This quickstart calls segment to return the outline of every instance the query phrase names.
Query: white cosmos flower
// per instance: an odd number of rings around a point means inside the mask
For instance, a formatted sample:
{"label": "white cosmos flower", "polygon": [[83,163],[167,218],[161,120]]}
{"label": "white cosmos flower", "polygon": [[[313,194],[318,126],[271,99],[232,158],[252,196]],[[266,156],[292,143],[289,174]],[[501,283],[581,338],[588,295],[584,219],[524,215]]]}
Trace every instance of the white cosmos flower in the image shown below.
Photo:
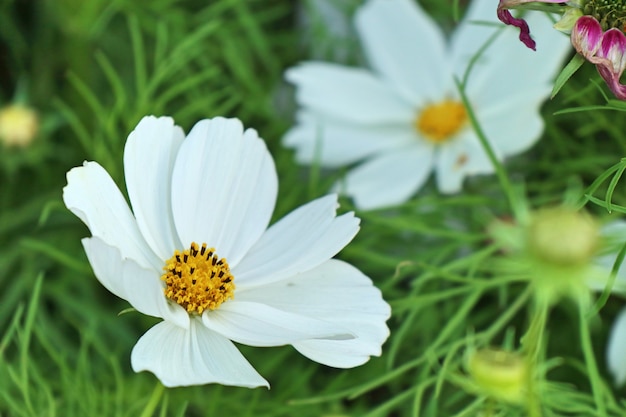
{"label": "white cosmos flower", "polygon": [[297,125],[286,134],[284,145],[295,148],[297,160],[302,163],[319,162],[323,167],[335,167],[360,163],[348,172],[340,187],[362,209],[371,209],[405,202],[424,184],[433,169],[436,173],[436,181],[440,192],[451,193],[460,191],[465,175],[493,173],[493,168],[469,122],[454,81],[455,76],[461,78],[472,58],[499,29],[503,31],[481,54],[470,74],[466,92],[479,121],[499,158],[514,155],[529,149],[540,136],[544,127],[538,109],[551,90],[550,80],[554,77],[570,47],[568,38],[552,28],[548,17],[539,13],[529,14],[528,20],[538,36],[545,40],[535,53],[517,42],[518,30],[498,24],[493,0],[474,0],[466,16],[448,42],[438,27],[413,0],[369,0],[356,12],[355,23],[372,71],[321,62],[306,62],[288,70],[285,78],[296,86],[296,99],[302,107],[297,116]]}
{"label": "white cosmos flower", "polygon": [[268,385],[240,353],[232,341],[253,346],[293,345],[299,352],[313,360],[333,367],[350,368],[364,363],[373,355],[379,355],[389,332],[385,323],[391,310],[369,278],[346,262],[330,259],[356,235],[359,221],[352,213],[336,216],[337,198],[332,194],[300,207],[267,229],[277,196],[277,177],[273,160],[255,129],[244,130],[240,120],[217,118],[198,122],[186,138],[181,128],[170,118],[144,117],[128,138],[124,153],[125,180],[133,212],[107,172],[95,161],[70,170],[63,196],[66,206],[88,226],[93,236],[83,239],[83,246],[97,278],[111,292],[129,302],[139,312],[164,319],[141,336],[130,356],[134,371],[151,370],[167,387],[211,383],[252,387]]}
{"label": "white cosmos flower", "polygon": [[[618,315],[612,325],[606,349],[606,356],[607,368],[612,375],[617,386],[623,386],[626,382],[626,306]],[[626,221],[619,220],[606,224],[603,228],[602,232],[606,241],[605,246],[608,253],[598,258],[597,263],[603,267],[606,271],[610,271],[613,267],[616,261],[618,253],[626,243]],[[622,262],[617,271],[616,276],[611,289],[612,294],[626,297],[626,262]],[[589,284],[593,290],[602,291],[606,285],[606,281],[597,281]]]}

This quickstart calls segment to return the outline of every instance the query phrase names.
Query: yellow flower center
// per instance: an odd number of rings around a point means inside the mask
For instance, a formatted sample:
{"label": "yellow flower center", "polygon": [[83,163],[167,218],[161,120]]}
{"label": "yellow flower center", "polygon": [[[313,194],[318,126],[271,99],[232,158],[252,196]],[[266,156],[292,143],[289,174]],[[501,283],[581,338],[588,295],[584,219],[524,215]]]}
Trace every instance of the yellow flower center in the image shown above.
{"label": "yellow flower center", "polygon": [[444,101],[427,105],[419,114],[414,123],[417,130],[427,139],[434,143],[438,144],[444,142],[449,139],[461,129],[465,124],[467,120],[467,114],[464,105],[457,101],[445,99]]}
{"label": "yellow flower center", "polygon": [[197,243],[193,242],[190,248],[182,252],[176,250],[173,256],[167,261],[161,279],[166,283],[165,295],[170,299],[185,308],[187,312],[201,314],[206,310],[215,310],[225,301],[234,297],[235,286],[233,282],[234,278],[225,259],[217,256],[214,248],[208,248],[205,242],[200,249]]}

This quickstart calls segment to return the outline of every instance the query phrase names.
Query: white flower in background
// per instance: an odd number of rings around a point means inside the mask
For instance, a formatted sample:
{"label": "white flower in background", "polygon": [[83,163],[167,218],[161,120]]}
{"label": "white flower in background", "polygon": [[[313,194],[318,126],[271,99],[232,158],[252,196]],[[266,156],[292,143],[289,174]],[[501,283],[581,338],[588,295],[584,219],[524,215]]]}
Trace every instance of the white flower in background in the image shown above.
{"label": "white flower in background", "polygon": [[465,176],[493,172],[493,168],[472,128],[454,82],[454,76],[462,78],[471,60],[497,30],[503,30],[480,56],[470,74],[466,91],[479,122],[500,159],[528,150],[541,135],[544,125],[538,109],[551,90],[550,82],[562,65],[562,60],[570,49],[568,37],[552,29],[552,22],[542,13],[530,13],[529,19],[539,36],[546,39],[537,52],[514,46],[517,35],[515,28],[504,27],[497,21],[493,0],[474,0],[463,21],[447,43],[442,32],[413,0],[370,0],[356,12],[355,23],[372,70],[353,68],[322,62],[307,62],[286,71],[286,78],[296,86],[297,100],[302,107],[297,116],[297,125],[286,134],[284,145],[295,148],[297,160],[302,163],[318,163],[331,168],[357,163],[347,174],[339,186],[362,209],[371,209],[403,203],[416,193],[434,169],[439,190],[444,193],[459,192]]}
{"label": "white flower in background", "polygon": [[[626,381],[626,306],[617,316],[612,326],[607,345],[606,357],[608,370],[612,375],[616,385],[621,387]],[[598,263],[608,271],[612,269],[616,261],[619,251],[623,248],[626,243],[626,221],[615,221],[607,224],[603,228],[603,234],[606,240],[605,247],[606,254],[598,259]],[[623,262],[617,271],[617,273],[611,289],[612,294],[626,297],[626,262]],[[606,285],[606,282],[595,282],[591,284],[591,288],[597,291],[602,291]]]}
{"label": "white flower in background", "polygon": [[614,381],[617,386],[622,386],[626,381],[626,307],[617,316],[612,326],[607,345],[606,359],[608,368],[613,377]]}
{"label": "white flower in background", "polygon": [[336,216],[336,195],[326,196],[300,207],[267,229],[277,196],[277,176],[272,158],[254,129],[244,130],[240,120],[217,118],[198,122],[187,137],[171,118],[144,117],[129,137],[123,154],[126,183],[133,212],[107,172],[95,161],[69,171],[63,196],[66,206],[88,226],[93,236],[82,241],[96,276],[109,291],[126,300],[139,312],[164,319],[141,336],[130,356],[134,371],[151,370],[167,387],[211,383],[252,387],[269,385],[245,359],[231,341],[254,346],[274,346],[290,344],[310,359],[333,367],[348,368],[363,364],[373,355],[379,355],[389,332],[385,323],[391,310],[369,278],[347,263],[331,258],[357,234],[359,221],[352,213]]}

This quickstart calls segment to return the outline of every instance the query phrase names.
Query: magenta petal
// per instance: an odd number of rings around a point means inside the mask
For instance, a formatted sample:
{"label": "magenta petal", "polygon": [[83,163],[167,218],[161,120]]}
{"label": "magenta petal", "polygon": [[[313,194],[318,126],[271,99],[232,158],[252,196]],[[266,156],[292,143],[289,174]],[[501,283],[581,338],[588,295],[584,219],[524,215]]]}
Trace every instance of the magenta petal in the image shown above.
{"label": "magenta petal", "polygon": [[598,64],[597,69],[601,76],[605,81],[610,90],[612,91],[616,98],[622,100],[626,100],[626,85],[621,84],[619,80],[621,75],[614,72],[606,65]]}
{"label": "magenta petal", "polygon": [[500,21],[508,25],[514,26],[520,29],[520,33],[519,38],[527,47],[533,50],[536,50],[536,45],[535,41],[531,37],[529,28],[527,23],[522,19],[518,19],[513,17],[509,10],[504,9],[499,7],[497,11],[497,15]]}
{"label": "magenta petal", "polygon": [[582,16],[577,20],[571,33],[571,41],[576,51],[582,55],[588,60],[595,63],[593,57],[599,49],[603,34],[602,28],[599,22],[594,18],[590,16]]}
{"label": "magenta petal", "polygon": [[605,32],[602,39],[600,48],[597,53],[597,56],[608,60],[612,65],[613,72],[621,76],[626,66],[626,35],[615,27]]}

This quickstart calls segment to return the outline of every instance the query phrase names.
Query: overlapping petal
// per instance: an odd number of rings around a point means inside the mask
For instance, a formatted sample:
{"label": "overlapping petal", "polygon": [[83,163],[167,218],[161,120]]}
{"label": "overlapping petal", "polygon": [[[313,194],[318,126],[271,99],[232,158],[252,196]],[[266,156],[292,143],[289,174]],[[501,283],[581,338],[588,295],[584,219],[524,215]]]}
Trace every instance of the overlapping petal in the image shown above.
{"label": "overlapping petal", "polygon": [[147,331],[139,340],[132,350],[131,357],[132,368],[136,372],[147,370],[155,374],[164,385],[170,387],[215,383],[253,388],[261,386],[269,387],[268,382],[259,375],[233,344],[230,340],[208,329],[197,319],[192,319],[188,330],[184,329],[166,321],[159,323]]}
{"label": "overlapping petal", "polygon": [[[258,302],[240,301],[238,296],[237,299],[224,304],[214,311],[205,312],[202,316],[203,324],[210,329],[236,342],[252,346],[264,347],[285,345],[308,339],[351,339],[355,337],[348,329],[343,327],[334,320],[325,321],[313,316],[307,316],[284,311],[267,305],[265,300],[257,298]],[[333,311],[335,306],[328,304],[327,308]],[[342,306],[337,306],[340,311]]]}
{"label": "overlapping petal", "polygon": [[473,131],[469,130],[458,136],[455,140],[438,150],[435,166],[436,178],[438,189],[443,193],[455,193],[461,190],[463,181],[466,176],[470,175],[492,173],[493,167],[482,146]]}
{"label": "overlapping petal", "polygon": [[380,345],[388,337],[389,331],[385,323],[390,314],[389,306],[382,300],[379,291],[365,275],[351,265],[338,260],[330,260],[307,272],[295,275],[287,279],[250,291],[241,291],[238,295],[239,301],[264,303],[277,309],[318,320],[324,320],[343,327],[356,337],[346,338],[320,338],[297,341],[293,343],[294,347],[313,360],[331,366],[345,368],[362,364],[371,356],[377,356],[381,354]]}
{"label": "overlapping petal", "polygon": [[184,328],[189,328],[189,317],[187,313],[182,307],[168,302],[164,294],[163,283],[160,278],[160,271],[144,268],[131,259],[122,257],[118,249],[107,244],[98,237],[82,239],[83,245],[87,256],[97,278],[106,288],[117,296],[129,302],[133,308],[142,313],[150,316],[162,318]]}
{"label": "overlapping petal", "polygon": [[220,257],[225,257],[231,266],[236,265],[266,229],[272,214],[277,194],[277,176],[273,161],[265,145],[254,130],[249,129],[244,133],[242,123],[236,119],[215,118],[197,123],[181,146],[174,166],[172,182],[172,204],[175,223],[182,245],[189,245],[193,242],[202,243],[215,247]]}
{"label": "overlapping petal", "polygon": [[351,122],[372,125],[384,123],[403,123],[410,122],[414,116],[414,110],[410,103],[403,100],[389,88],[389,85],[379,79],[368,71],[357,68],[350,68],[334,64],[319,62],[307,62],[289,69],[285,74],[286,79],[297,86],[296,99],[300,105],[321,114]]}
{"label": "overlapping petal", "polygon": [[124,155],[124,170],[127,189],[137,223],[142,234],[154,252],[162,259],[167,259],[173,254],[175,249],[181,247],[174,225],[171,206],[171,179],[174,161],[180,146],[184,138],[184,131],[179,127],[174,125],[173,119],[166,117],[157,118],[153,116],[147,116],[142,119],[134,130],[129,136],[125,146]]}
{"label": "overlapping petal", "polygon": [[154,253],[147,244],[138,227],[135,219],[123,196],[107,172],[97,162],[85,162],[83,166],[74,168],[68,172],[67,177],[68,184],[63,191],[63,197],[65,205],[88,226],[92,235],[100,238],[106,243],[119,249],[123,257],[132,259],[143,267],[162,268],[162,262]]}
{"label": "overlapping petal", "polygon": [[368,210],[399,204],[409,199],[426,181],[433,166],[434,146],[424,142],[417,142],[410,146],[400,147],[374,157],[351,170],[337,188],[354,199],[356,205],[361,209]]}
{"label": "overlapping petal", "polygon": [[359,9],[356,15],[355,22],[357,28],[370,64],[385,80],[395,87],[395,91],[408,99],[412,104],[417,105],[429,100],[439,100],[441,91],[450,81],[447,76],[450,72],[449,62],[446,58],[446,45],[442,32],[429,16],[425,13],[417,3],[411,0],[398,0],[392,3],[386,0],[371,0]]}
{"label": "overlapping petal", "polygon": [[416,133],[404,123],[375,125],[371,126],[360,124],[349,123],[304,111],[298,115],[298,124],[285,135],[283,142],[285,146],[295,148],[297,161],[303,163],[313,163],[319,160],[325,167],[337,167],[359,161],[372,155],[402,146],[406,146],[418,140]]}
{"label": "overlapping petal", "polygon": [[269,284],[308,270],[321,264],[336,254],[353,239],[359,228],[359,220],[351,213],[336,217],[337,195],[327,195],[298,208],[271,226],[251,249],[241,263],[231,269],[236,279],[237,291],[239,292]]}
{"label": "overlapping petal", "polygon": [[483,130],[486,135],[492,142],[499,155],[505,157],[518,154],[527,150],[540,138],[545,124],[540,114],[540,108],[550,91],[550,87],[546,85],[537,85],[513,95],[507,100],[493,103],[480,108],[478,116]]}

